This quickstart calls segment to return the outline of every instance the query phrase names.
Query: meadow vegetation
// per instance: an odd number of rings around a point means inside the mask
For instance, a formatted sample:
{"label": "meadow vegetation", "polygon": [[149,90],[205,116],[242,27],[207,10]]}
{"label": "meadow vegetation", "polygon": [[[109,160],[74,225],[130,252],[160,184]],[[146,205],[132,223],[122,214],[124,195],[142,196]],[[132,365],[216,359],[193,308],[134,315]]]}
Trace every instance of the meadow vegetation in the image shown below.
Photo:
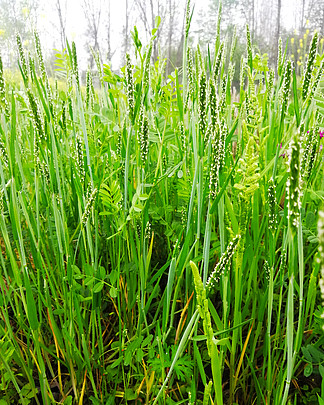
{"label": "meadow vegetation", "polygon": [[[0,67],[0,404],[247,404],[324,403],[324,336],[319,278],[324,268],[324,184],[323,167],[324,103],[324,56],[318,53],[319,35],[314,33],[304,65],[297,69],[280,42],[276,67],[269,68],[266,57],[255,52],[247,26],[247,48],[238,67],[233,61],[236,43],[235,33],[231,41],[220,38],[220,18],[216,27],[215,44],[204,52],[187,44],[191,15],[188,3],[183,52],[183,67],[166,77],[164,58],[152,62],[151,53],[159,21],[157,17],[150,44],[143,46],[135,29],[133,33],[134,54],[125,56],[125,65],[120,74],[116,74],[95,55],[98,86],[93,86],[93,72],[87,71],[85,87],[80,80],[75,43],[57,55],[56,76],[61,85],[47,77],[39,38],[35,32],[35,56],[25,54],[19,35],[17,41],[20,80],[6,80]],[[234,92],[232,83],[235,70],[240,70],[239,88]]]}

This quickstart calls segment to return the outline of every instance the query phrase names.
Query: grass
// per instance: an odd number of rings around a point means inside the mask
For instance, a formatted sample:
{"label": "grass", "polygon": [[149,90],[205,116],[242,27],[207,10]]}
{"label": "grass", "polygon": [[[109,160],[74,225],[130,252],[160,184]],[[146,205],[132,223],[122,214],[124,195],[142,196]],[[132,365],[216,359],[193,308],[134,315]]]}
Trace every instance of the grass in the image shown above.
{"label": "grass", "polygon": [[[253,404],[317,403],[324,394],[324,359],[318,279],[321,269],[318,250],[317,221],[324,195],[322,133],[324,127],[323,56],[317,53],[318,37],[314,37],[302,77],[297,77],[286,53],[282,53],[275,73],[253,49],[247,29],[247,53],[236,68],[233,63],[235,36],[229,53],[217,30],[214,55],[187,47],[191,13],[188,7],[182,69],[164,77],[165,60],[151,61],[150,52],[155,35],[145,50],[135,38],[136,60],[128,55],[120,76],[98,61],[99,89],[94,89],[89,71],[85,88],[80,83],[75,45],[56,57],[60,86],[49,83],[37,34],[35,58],[27,59],[21,46],[19,50],[20,82],[4,81],[1,67],[0,96],[0,258],[0,404],[112,404],[116,403],[177,404]],[[235,98],[232,84],[234,69],[240,69],[240,87]]]}

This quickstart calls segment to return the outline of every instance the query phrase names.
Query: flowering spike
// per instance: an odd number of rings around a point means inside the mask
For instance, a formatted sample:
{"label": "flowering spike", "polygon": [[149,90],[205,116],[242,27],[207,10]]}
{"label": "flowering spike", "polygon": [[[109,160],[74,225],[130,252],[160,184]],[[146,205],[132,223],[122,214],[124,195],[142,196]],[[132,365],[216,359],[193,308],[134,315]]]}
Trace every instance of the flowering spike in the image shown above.
{"label": "flowering spike", "polygon": [[185,27],[185,37],[188,38],[189,31],[190,25],[190,0],[187,0],[186,10]]}
{"label": "flowering spike", "polygon": [[21,68],[22,71],[24,76],[24,80],[28,81],[28,67],[22,44],[21,36],[18,33],[16,36],[18,51],[18,55]]}
{"label": "flowering spike", "polygon": [[149,48],[148,48],[145,60],[143,76],[143,87],[144,89],[149,87],[149,81],[150,75],[149,77],[150,71],[150,63],[152,51],[152,48],[153,44],[151,39],[150,43]]}
{"label": "flowering spike", "polygon": [[213,79],[215,82],[216,84],[220,71],[221,63],[222,61],[224,49],[224,43],[222,42],[219,47],[217,55],[215,62],[213,73]]}
{"label": "flowering spike", "polygon": [[81,223],[85,226],[87,222],[92,208],[94,204],[95,199],[97,195],[97,188],[95,188],[91,193],[87,200],[87,201],[84,212],[81,219]]}
{"label": "flowering spike", "polygon": [[3,76],[3,67],[1,55],[0,56],[0,113],[2,109],[4,113],[4,114],[8,119],[9,115],[9,106],[6,98],[5,87],[5,82]]}
{"label": "flowering spike", "polygon": [[42,79],[44,79],[46,77],[46,73],[43,55],[41,47],[41,45],[38,33],[37,31],[34,31],[35,46],[37,57],[38,62],[41,74]]}
{"label": "flowering spike", "polygon": [[34,129],[35,131],[35,137],[39,140],[44,139],[42,138],[46,139],[46,137],[44,131],[40,111],[38,104],[31,90],[27,88],[27,93],[29,104],[31,117],[32,117]]}
{"label": "flowering spike", "polygon": [[134,113],[135,104],[134,95],[134,86],[132,69],[130,56],[127,52],[126,57],[126,69],[125,73],[126,87],[127,98],[128,106],[128,113],[131,120],[133,119]]}
{"label": "flowering spike", "polygon": [[291,82],[293,69],[292,63],[289,59],[286,63],[285,68],[283,83],[281,90],[280,96],[282,101],[282,113],[283,113],[287,112],[290,93]]}
{"label": "flowering spike", "polygon": [[269,227],[270,231],[274,234],[277,228],[278,221],[277,217],[276,198],[274,181],[272,177],[271,177],[269,181],[268,194],[269,215]]}
{"label": "flowering spike", "polygon": [[218,281],[221,275],[223,275],[227,265],[229,264],[231,259],[235,252],[239,244],[241,237],[240,235],[236,235],[234,239],[228,245],[226,250],[222,255],[219,261],[215,267],[208,280],[207,281],[206,285],[206,289],[209,290],[213,288]]}
{"label": "flowering spike", "polygon": [[323,58],[321,64],[317,72],[316,76],[312,84],[311,89],[309,93],[309,100],[311,101],[313,98],[315,94],[321,79],[324,71],[324,60]]}
{"label": "flowering spike", "polygon": [[302,97],[304,101],[307,97],[309,88],[312,76],[312,73],[314,69],[316,55],[317,51],[318,41],[318,33],[316,32],[313,37],[309,50],[309,53],[304,73],[303,82]]}
{"label": "flowering spike", "polygon": [[138,126],[139,128],[137,133],[138,137],[137,137],[140,150],[141,158],[142,161],[145,165],[146,158],[147,160],[148,150],[148,120],[145,114],[144,107],[143,103],[140,109]]}
{"label": "flowering spike", "polygon": [[76,138],[76,161],[77,167],[79,174],[81,183],[83,183],[85,178],[84,162],[83,151],[83,147],[81,139],[78,135]]}
{"label": "flowering spike", "polygon": [[206,112],[207,108],[207,83],[206,74],[204,68],[203,68],[200,63],[200,67],[198,83],[198,111],[199,123],[200,135],[202,136],[204,135],[206,130],[207,116]]}
{"label": "flowering spike", "polygon": [[252,47],[251,34],[249,28],[249,26],[247,23],[246,28],[247,46],[247,54],[248,64],[250,68],[250,69],[252,73],[253,63]]}
{"label": "flowering spike", "polygon": [[277,69],[278,75],[281,75],[282,71],[282,67],[284,62],[283,60],[282,53],[282,39],[280,36],[278,43],[278,52]]}
{"label": "flowering spike", "polygon": [[270,104],[273,96],[274,78],[274,71],[275,70],[271,69],[268,76],[268,80],[267,95],[267,100],[268,104]]}
{"label": "flowering spike", "polygon": [[187,71],[188,85],[188,89],[186,99],[185,107],[185,111],[187,111],[189,107],[189,99],[193,100],[194,98],[194,80],[193,61],[193,55],[192,51],[189,47],[188,49],[187,56]]}
{"label": "flowering spike", "polygon": [[288,214],[288,224],[291,231],[293,235],[296,233],[299,221],[300,212],[301,206],[301,184],[300,161],[300,145],[298,136],[296,134],[292,139],[289,145],[288,157],[289,155],[288,164],[287,192]]}
{"label": "flowering spike", "polygon": [[76,81],[78,89],[80,86],[79,75],[78,64],[76,48],[75,42],[73,40],[72,45],[72,67],[73,73],[75,76]]}

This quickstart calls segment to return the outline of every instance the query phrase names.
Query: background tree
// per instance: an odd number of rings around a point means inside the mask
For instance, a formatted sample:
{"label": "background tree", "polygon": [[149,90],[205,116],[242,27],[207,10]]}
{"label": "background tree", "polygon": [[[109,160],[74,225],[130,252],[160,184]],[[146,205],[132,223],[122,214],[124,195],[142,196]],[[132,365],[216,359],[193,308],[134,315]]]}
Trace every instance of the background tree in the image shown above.
{"label": "background tree", "polygon": [[[306,21],[308,21],[308,27],[312,30],[317,30],[320,34],[324,36],[324,1],[322,0],[309,0],[308,2],[306,14]],[[302,1],[305,2],[305,0]]]}
{"label": "background tree", "polygon": [[64,49],[66,45],[66,20],[67,4],[67,0],[56,0],[55,5],[55,7],[57,14],[59,22],[59,28],[61,44],[62,49]]}
{"label": "background tree", "polygon": [[107,19],[105,27],[106,27],[107,39],[107,57],[108,61],[110,61],[113,55],[113,53],[111,47],[111,17],[110,0],[109,0],[105,3],[107,3],[107,9],[106,13]]}
{"label": "background tree", "polygon": [[[99,39],[101,18],[102,9],[101,0],[83,0],[83,5],[82,3],[85,18],[87,23],[86,32],[87,41],[87,45],[92,48],[96,52],[98,52],[101,56],[101,51],[99,43]],[[89,61],[91,69],[93,66],[93,59],[91,56]]]}
{"label": "background tree", "polygon": [[24,42],[25,47],[31,46],[31,41],[33,29],[37,26],[37,21],[39,1],[37,0],[0,0],[0,51],[2,54],[3,62],[10,66],[16,59],[16,33],[19,32]]}
{"label": "background tree", "polygon": [[276,32],[276,37],[275,50],[277,47],[278,42],[279,44],[280,31],[281,23],[280,25],[281,19],[281,0],[278,0],[277,3],[277,11]]}
{"label": "background tree", "polygon": [[[146,41],[149,41],[152,31],[155,26],[155,17],[160,16],[162,21],[159,29],[157,33],[157,39],[154,43],[152,53],[154,61],[156,60],[158,55],[158,49],[157,45],[161,39],[161,33],[164,29],[165,23],[167,5],[165,1],[157,0],[153,2],[153,0],[145,1],[147,0],[135,0],[135,4],[137,12],[143,25],[146,37]],[[162,4],[166,4],[163,6]]]}

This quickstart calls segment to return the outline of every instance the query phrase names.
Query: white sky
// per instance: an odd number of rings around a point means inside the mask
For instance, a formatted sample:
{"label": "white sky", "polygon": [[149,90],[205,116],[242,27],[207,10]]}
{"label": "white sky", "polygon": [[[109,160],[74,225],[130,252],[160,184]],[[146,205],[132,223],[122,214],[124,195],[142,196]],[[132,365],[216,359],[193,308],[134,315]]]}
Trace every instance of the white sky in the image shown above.
{"label": "white sky", "polygon": [[[81,60],[86,60],[89,53],[85,46],[86,40],[84,29],[86,22],[82,6],[82,0],[67,0],[67,20],[66,33],[69,41],[75,40],[78,54]],[[125,21],[125,16],[126,0],[110,0],[111,26],[111,45],[112,51],[115,51],[112,61],[113,68],[119,67],[121,58],[121,34]],[[42,10],[39,17],[38,28],[43,42],[46,37],[46,48],[60,48],[60,40],[58,30],[54,26],[52,17],[55,6],[55,0],[51,0],[42,6]],[[198,11],[207,7],[210,0],[198,0],[195,5],[194,17],[198,15]],[[144,33],[141,34],[141,22],[133,18],[128,32],[132,31],[135,24],[139,30],[139,35],[143,43],[145,40]],[[178,0],[179,7],[183,4],[182,9],[184,9],[186,0]],[[131,5],[133,1],[129,0],[130,13],[132,13]],[[95,3],[100,4],[100,0],[93,0]],[[109,0],[101,0],[102,5]],[[60,1],[64,4],[64,0]]]}
{"label": "white sky", "polygon": [[[86,62],[89,51],[86,46],[86,37],[84,31],[86,24],[84,13],[82,7],[83,0],[67,0],[67,20],[66,33],[69,41],[75,40],[80,61]],[[110,0],[111,24],[111,45],[112,51],[115,51],[112,61],[113,68],[119,68],[121,57],[121,34],[125,21],[125,8],[126,0]],[[59,32],[55,27],[53,19],[56,0],[49,0],[42,6],[38,22],[38,29],[41,35],[41,40],[47,42],[42,46],[48,49],[61,47],[60,43]],[[282,0],[282,22],[287,28],[294,27],[293,7],[294,9],[295,0]],[[210,0],[192,0],[192,5],[195,4],[195,9],[193,19],[193,25],[201,9],[207,9]],[[129,31],[133,29],[134,23],[139,29],[139,35],[141,39],[145,40],[144,35],[140,30],[140,21],[135,21],[133,16]],[[108,0],[92,0],[97,4],[107,5]],[[186,0],[178,0],[179,8],[184,9]],[[130,14],[134,16],[134,11],[130,10]],[[130,6],[133,2],[132,0],[128,0]],[[106,34],[104,31],[104,40],[106,40]],[[65,0],[60,0],[63,5]],[[87,67],[82,64],[82,68]]]}

